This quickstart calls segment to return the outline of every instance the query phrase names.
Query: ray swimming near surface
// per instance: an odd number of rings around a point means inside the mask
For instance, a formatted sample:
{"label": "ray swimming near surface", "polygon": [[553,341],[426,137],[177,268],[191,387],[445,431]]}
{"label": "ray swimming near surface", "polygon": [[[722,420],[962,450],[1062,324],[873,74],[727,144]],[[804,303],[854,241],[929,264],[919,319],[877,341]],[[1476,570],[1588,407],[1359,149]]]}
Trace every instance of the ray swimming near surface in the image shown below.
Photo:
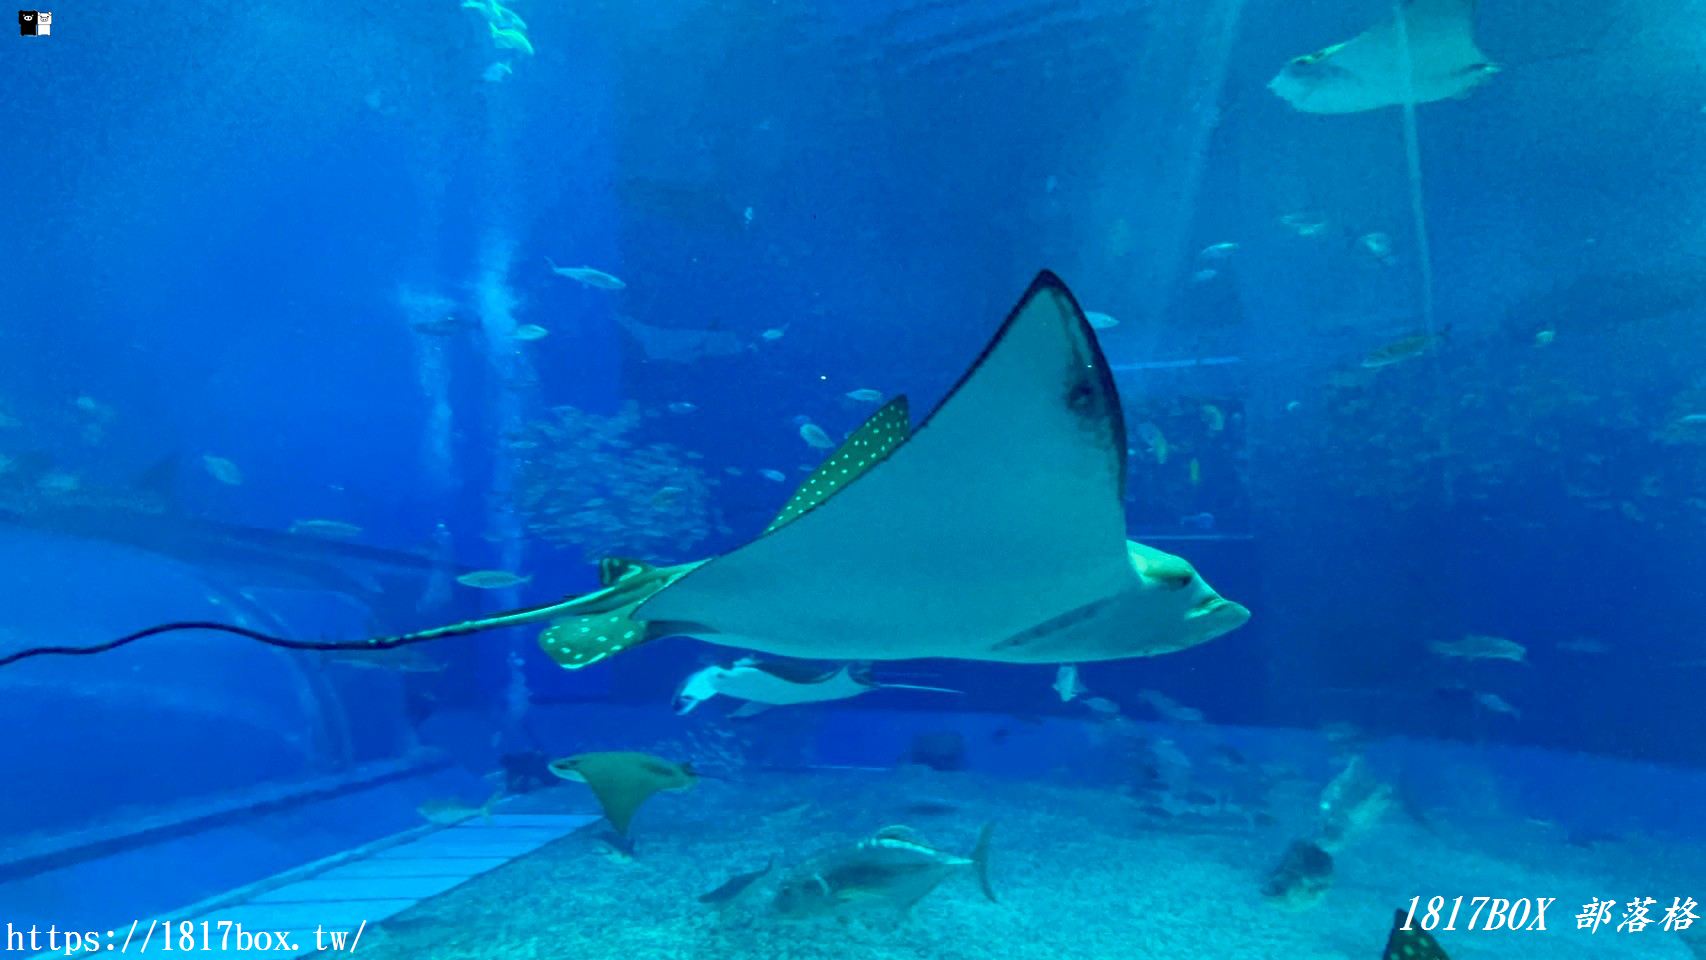
{"label": "ray swimming near surface", "polygon": [[95,648],[38,649],[17,654],[96,652],[175,628],[223,629],[277,645],[318,649],[382,648],[518,625],[545,624],[539,645],[568,669],[584,667],[661,636],[682,635],[761,653],[830,661],[942,658],[1057,664],[1160,655],[1205,643],[1246,623],[1250,611],[1213,591],[1188,561],[1125,538],[1126,431],[1113,378],[1087,318],[1061,280],[1041,272],[967,373],[928,417],[912,428],[905,397],[895,397],[852,433],[801,486],[765,531],[744,546],[709,559],[662,567],[620,557],[600,562],[600,589],[584,595],[410,634],[347,642],[292,641],[206,623],[161,625]]}
{"label": "ray swimming near surface", "polygon": [[1478,47],[1474,38],[1475,0],[1405,0],[1383,21],[1347,41],[1292,59],[1269,84],[1269,90],[1303,113],[1344,114],[1464,97],[1495,75],[1499,69]]}
{"label": "ray swimming near surface", "polygon": [[810,659],[896,660],[926,657],[1041,663],[1079,662],[1161,654],[1203,643],[1246,622],[1249,611],[1215,594],[1185,560],[1125,539],[1125,429],[1115,385],[1088,322],[1064,284],[1046,272],[1036,280],[971,369],[923,423],[911,430],[903,397],[884,406],[837,448],[758,538],[720,557],[665,568],[618,560],[603,569],[606,591],[569,602],[539,640],[547,653],[566,667],[584,667],[658,636],[679,634],[762,653]]}

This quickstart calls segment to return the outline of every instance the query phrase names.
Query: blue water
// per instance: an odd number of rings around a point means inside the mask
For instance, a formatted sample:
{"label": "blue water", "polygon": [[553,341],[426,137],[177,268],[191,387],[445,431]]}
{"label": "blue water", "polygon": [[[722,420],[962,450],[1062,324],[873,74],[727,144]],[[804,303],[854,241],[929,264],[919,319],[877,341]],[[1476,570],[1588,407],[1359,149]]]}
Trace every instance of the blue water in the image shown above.
{"label": "blue water", "polygon": [[[954,697],[891,691],[733,725],[720,705],[678,719],[667,705],[684,676],[734,651],[674,637],[578,672],[559,669],[524,628],[430,642],[423,671],[356,665],[218,634],[170,633],[92,657],[40,656],[0,670],[0,922],[95,926],[160,915],[422,824],[413,807],[436,795],[481,800],[503,755],[643,748],[719,730],[767,769],[888,768],[916,757],[914,736],[956,733],[966,774],[1129,796],[1135,776],[1106,746],[1110,723],[1190,740],[1142,691],[1159,691],[1318,792],[1359,752],[1419,804],[1452,811],[1461,770],[1494,784],[1498,816],[1556,829],[1556,846],[1698,840],[1699,703],[1706,653],[1706,398],[1702,54],[1686,10],[1641,0],[1479,5],[1475,36],[1502,72],[1464,98],[1350,115],[1305,115],[1263,89],[1286,59],[1353,36],[1389,12],[1380,2],[997,2],[518,4],[534,54],[496,48],[480,10],[444,3],[65,9],[48,36],[6,38],[0,77],[11,110],[0,156],[15,191],[0,219],[8,275],[0,329],[0,651],[97,644],[158,622],[208,619],[306,642],[400,634],[593,590],[605,551],[676,563],[731,551],[761,531],[824,454],[800,438],[808,419],[839,440],[876,408],[848,392],[907,393],[915,424],[953,387],[1039,269],[1056,271],[1084,306],[1120,321],[1097,334],[1126,409],[1128,536],[1183,557],[1254,619],[1226,637],[1168,656],[1087,664],[1082,679],[1117,715],[1056,696],[1053,666],[934,660],[877,664],[880,679],[964,690]],[[1525,647],[1524,660],[1446,658],[1434,646],[1468,635],[1504,637]],[[574,444],[539,431],[563,407],[581,411],[623,442]],[[644,330],[689,331],[716,347],[685,358],[645,346]],[[601,290],[552,274],[546,259],[619,276],[623,290]],[[451,578],[487,568],[530,577],[513,588],[476,591]],[[359,527],[343,539],[281,533],[312,519]],[[1364,360],[1409,336],[1427,348],[1377,369]],[[1283,846],[1283,835],[1250,863],[1251,890]],[[575,538],[543,530],[576,513]],[[1360,924],[1377,950],[1386,918]]]}

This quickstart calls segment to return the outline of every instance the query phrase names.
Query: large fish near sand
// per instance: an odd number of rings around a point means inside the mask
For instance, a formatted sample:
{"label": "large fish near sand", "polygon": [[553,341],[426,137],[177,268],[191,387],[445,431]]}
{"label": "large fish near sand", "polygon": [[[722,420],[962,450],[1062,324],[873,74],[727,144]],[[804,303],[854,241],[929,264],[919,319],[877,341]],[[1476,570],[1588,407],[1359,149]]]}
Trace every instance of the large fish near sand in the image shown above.
{"label": "large fish near sand", "polygon": [[978,359],[932,414],[912,430],[904,395],[879,409],[810,476],[764,532],[744,546],[711,559],[663,567],[615,557],[600,562],[601,590],[564,601],[393,638],[393,643],[545,621],[540,647],[563,667],[580,669],[660,636],[686,635],[724,646],[801,659],[870,660],[937,658],[1060,664],[1160,655],[1199,645],[1244,625],[1250,611],[1213,591],[1188,561],[1125,538],[1126,431],[1115,383],[1086,316],[1062,282],[1047,271],[1038,276]]}
{"label": "large fish near sand", "polygon": [[1387,19],[1349,40],[1291,60],[1270,83],[1268,89],[1299,111],[1320,114],[1345,114],[1464,97],[1498,73],[1498,67],[1479,49],[1474,38],[1475,0],[1405,0]]}
{"label": "large fish near sand", "polygon": [[951,875],[967,869],[973,872],[985,897],[991,902],[998,902],[988,879],[988,861],[992,824],[985,824],[972,851],[963,858],[929,846],[910,829],[899,825],[885,828],[863,841],[813,857],[792,870],[782,882],[772,901],[776,913],[792,919],[841,914],[876,907],[888,907],[902,915]]}

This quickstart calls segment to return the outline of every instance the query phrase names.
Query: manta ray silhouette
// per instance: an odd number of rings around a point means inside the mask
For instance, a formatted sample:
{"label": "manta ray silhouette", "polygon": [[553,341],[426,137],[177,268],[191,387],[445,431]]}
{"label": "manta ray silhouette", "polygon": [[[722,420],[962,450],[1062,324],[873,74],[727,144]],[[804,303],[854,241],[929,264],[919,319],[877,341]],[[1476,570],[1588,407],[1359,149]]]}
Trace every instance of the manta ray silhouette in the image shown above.
{"label": "manta ray silhouette", "polygon": [[1250,611],[1213,591],[1187,561],[1125,538],[1126,434],[1115,383],[1089,322],[1063,282],[1046,270],[1040,273],[971,368],[929,417],[911,429],[905,396],[891,400],[854,433],[809,477],[766,530],[745,546],[706,560],[661,568],[618,557],[600,561],[601,590],[551,603],[404,635],[345,642],[292,641],[210,622],[165,624],[92,648],[37,648],[0,659],[0,665],[43,653],[91,653],[175,629],[219,629],[282,646],[309,649],[378,649],[513,626],[542,623],[541,648],[561,665],[579,669],[661,636],[688,635],[715,644],[801,659],[889,660],[927,657],[1056,664],[1159,655],[1205,643],[1246,623]]}

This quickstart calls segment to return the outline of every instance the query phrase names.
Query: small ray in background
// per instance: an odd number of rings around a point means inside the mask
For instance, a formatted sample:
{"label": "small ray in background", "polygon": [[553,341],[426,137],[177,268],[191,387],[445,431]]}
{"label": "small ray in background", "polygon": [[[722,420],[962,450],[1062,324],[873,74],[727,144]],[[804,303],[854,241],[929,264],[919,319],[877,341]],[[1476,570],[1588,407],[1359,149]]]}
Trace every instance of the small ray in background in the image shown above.
{"label": "small ray in background", "polygon": [[677,690],[672,705],[676,714],[685,714],[704,701],[720,695],[744,701],[744,717],[768,707],[828,702],[847,699],[881,689],[895,689],[959,694],[961,691],[935,687],[881,683],[872,678],[869,664],[845,664],[828,669],[812,664],[747,657],[727,666],[712,664],[688,675]]}
{"label": "small ray in background", "polygon": [[720,329],[697,329],[662,327],[645,324],[623,315],[618,315],[618,322],[640,346],[647,359],[679,363],[690,363],[705,357],[728,356],[738,354],[747,349],[747,345],[733,332]]}
{"label": "small ray in background", "polygon": [[648,798],[661,791],[685,791],[698,781],[698,774],[686,763],[676,763],[648,754],[636,752],[597,752],[577,755],[553,761],[550,766],[553,773],[563,779],[586,783],[593,792],[610,824],[624,838],[637,810]]}

